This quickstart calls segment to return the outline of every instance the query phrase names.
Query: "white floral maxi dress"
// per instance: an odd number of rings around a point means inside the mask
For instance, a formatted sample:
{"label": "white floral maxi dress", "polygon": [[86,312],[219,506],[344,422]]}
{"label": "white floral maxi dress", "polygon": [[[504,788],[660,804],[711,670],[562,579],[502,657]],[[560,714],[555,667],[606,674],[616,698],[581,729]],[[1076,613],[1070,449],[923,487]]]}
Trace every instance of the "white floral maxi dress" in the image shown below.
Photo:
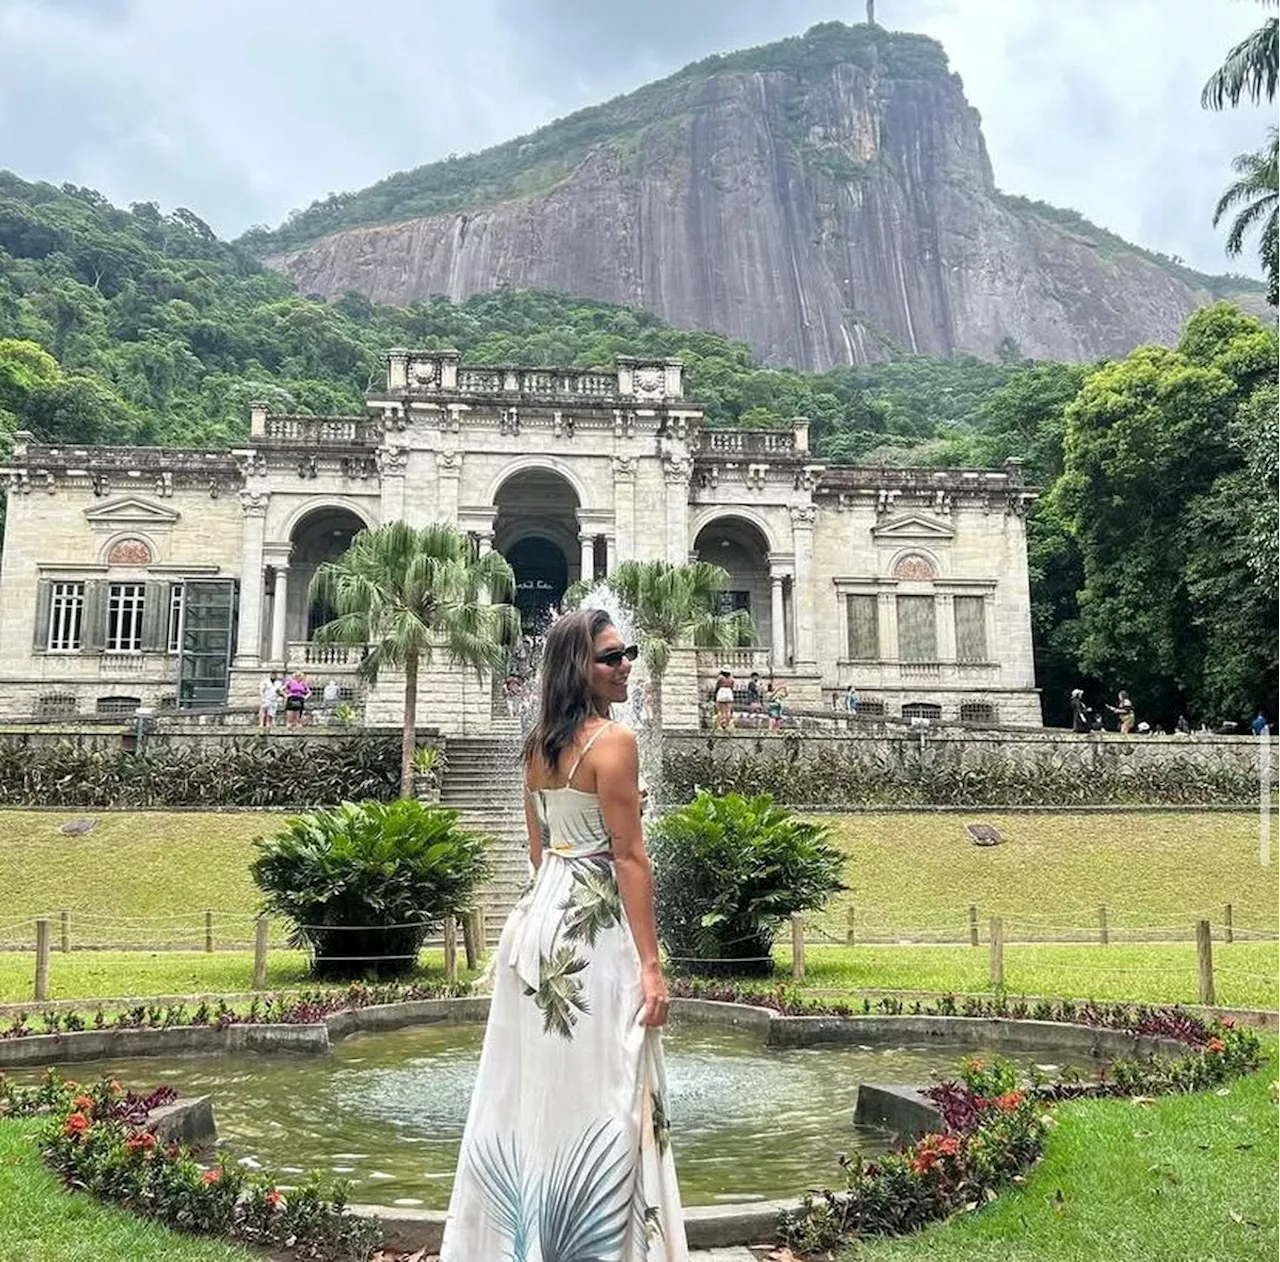
{"label": "white floral maxi dress", "polygon": [[494,993],[444,1232],[440,1262],[686,1262],[688,1253],[668,1126],[667,1094],[660,1031],[640,1025],[643,1002],[639,957],[619,896],[610,841],[596,795],[567,787],[532,791],[544,838],[543,859],[532,886],[517,903],[500,937]]}

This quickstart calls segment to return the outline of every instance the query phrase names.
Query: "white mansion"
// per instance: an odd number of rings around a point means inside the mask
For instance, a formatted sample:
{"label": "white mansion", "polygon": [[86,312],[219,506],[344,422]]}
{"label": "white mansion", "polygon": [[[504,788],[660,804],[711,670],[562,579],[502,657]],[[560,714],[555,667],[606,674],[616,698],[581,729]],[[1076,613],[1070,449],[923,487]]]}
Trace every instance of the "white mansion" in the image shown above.
{"label": "white mansion", "polygon": [[[742,678],[752,670],[783,677],[793,708],[830,708],[852,682],[865,714],[1039,726],[1030,626],[1024,513],[1034,497],[1014,461],[1001,470],[828,467],[809,453],[806,422],[781,432],[710,428],[684,395],[679,361],[620,360],[615,372],[461,366],[456,352],[392,350],[384,388],[370,391],[362,418],[275,415],[255,406],[244,448],[221,452],[42,445],[20,432],[6,476],[8,500],[0,583],[0,713],[9,718],[132,713],[134,708],[253,706],[263,670],[301,668],[315,681],[355,686],[356,655],[310,643],[326,612],[309,601],[308,585],[317,564],[341,553],[357,530],[390,520],[451,522],[511,561],[522,611],[533,616],[582,576],[603,576],[622,559],[709,560],[730,573],[730,604],[751,612],[757,643],[727,655],[679,654],[668,678],[664,712],[672,726],[695,726],[698,702],[725,656]],[[450,733],[485,729],[493,712],[492,690],[440,659],[424,678],[418,721]],[[370,721],[400,720],[400,681],[384,678],[365,700]]]}

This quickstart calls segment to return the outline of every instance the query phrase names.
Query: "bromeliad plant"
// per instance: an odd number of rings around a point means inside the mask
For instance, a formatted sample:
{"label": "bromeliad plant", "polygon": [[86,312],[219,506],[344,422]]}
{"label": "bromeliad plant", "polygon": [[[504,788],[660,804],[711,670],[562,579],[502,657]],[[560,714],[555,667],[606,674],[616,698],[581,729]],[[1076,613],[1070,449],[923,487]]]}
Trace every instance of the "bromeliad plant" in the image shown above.
{"label": "bromeliad plant", "polygon": [[251,866],[251,876],[266,896],[263,910],[291,921],[290,943],[311,951],[315,977],[326,979],[372,975],[383,980],[412,972],[424,938],[449,915],[469,911],[476,891],[489,874],[483,837],[458,826],[458,812],[406,798],[391,802],[348,803],[287,820],[280,832],[255,842],[260,853]]}
{"label": "bromeliad plant", "polygon": [[650,845],[655,871],[655,896],[659,933],[674,971],[732,975],[769,974],[772,970],[771,948],[780,924],[791,914],[821,907],[829,896],[842,888],[843,854],[828,844],[825,826],[795,818],[768,795],[716,797],[701,791],[691,803],[662,817],[651,832]]}

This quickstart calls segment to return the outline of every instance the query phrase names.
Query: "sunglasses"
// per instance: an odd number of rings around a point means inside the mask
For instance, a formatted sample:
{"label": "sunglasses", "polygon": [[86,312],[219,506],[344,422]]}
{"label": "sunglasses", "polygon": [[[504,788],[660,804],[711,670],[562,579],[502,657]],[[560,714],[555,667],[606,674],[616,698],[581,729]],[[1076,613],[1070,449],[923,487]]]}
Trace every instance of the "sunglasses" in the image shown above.
{"label": "sunglasses", "polygon": [[638,645],[631,645],[624,648],[616,649],[594,656],[595,662],[612,668],[618,667],[624,658],[629,661],[635,661],[639,653]]}

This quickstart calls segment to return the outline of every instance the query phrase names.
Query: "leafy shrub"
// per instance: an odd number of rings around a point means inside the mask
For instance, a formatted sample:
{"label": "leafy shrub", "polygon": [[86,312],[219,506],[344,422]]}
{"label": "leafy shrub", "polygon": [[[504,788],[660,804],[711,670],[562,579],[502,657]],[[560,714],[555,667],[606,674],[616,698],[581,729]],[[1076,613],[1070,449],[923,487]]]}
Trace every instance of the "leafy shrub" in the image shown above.
{"label": "leafy shrub", "polygon": [[689,804],[662,817],[654,827],[650,841],[655,870],[655,893],[659,934],[674,970],[739,975],[771,972],[770,951],[780,922],[793,913],[819,907],[840,888],[844,856],[826,843],[827,827],[794,818],[767,794],[747,798],[736,794],[716,798],[703,791]]}
{"label": "leafy shrub", "polygon": [[251,866],[251,876],[266,895],[265,910],[292,921],[291,944],[311,950],[315,976],[328,979],[372,973],[379,978],[397,977],[411,972],[426,934],[449,914],[468,910],[475,890],[488,877],[484,838],[458,827],[458,812],[406,799],[389,802],[346,803],[287,820],[280,831],[255,843],[260,853]]}
{"label": "leafy shrub", "polygon": [[141,808],[170,807],[282,807],[295,810],[350,799],[393,799],[399,791],[400,735],[361,735],[327,740],[285,739],[258,734],[235,741],[191,748],[151,745],[138,755],[68,739],[51,745],[0,744],[0,805]]}

